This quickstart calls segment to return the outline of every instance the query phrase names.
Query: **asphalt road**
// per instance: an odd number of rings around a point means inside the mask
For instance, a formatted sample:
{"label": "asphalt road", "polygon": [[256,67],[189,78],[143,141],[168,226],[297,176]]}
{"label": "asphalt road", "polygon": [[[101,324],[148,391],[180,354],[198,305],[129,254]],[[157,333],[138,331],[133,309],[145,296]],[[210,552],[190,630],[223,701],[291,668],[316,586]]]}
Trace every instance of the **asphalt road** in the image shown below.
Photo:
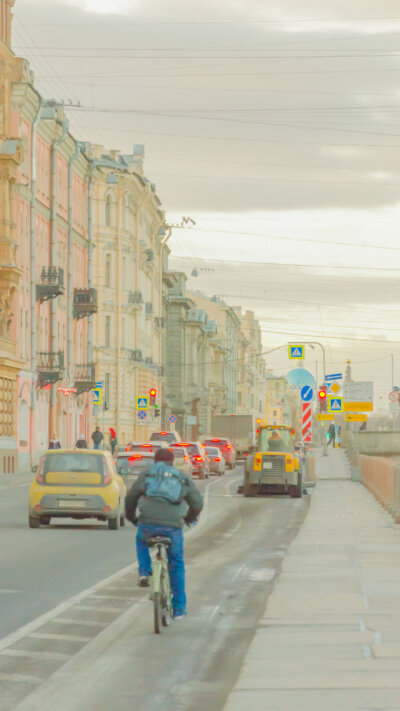
{"label": "asphalt road", "polygon": [[124,710],[131,707],[146,711],[220,711],[239,671],[241,663],[280,568],[287,547],[303,520],[307,507],[307,496],[302,500],[279,497],[247,499],[235,492],[244,475],[239,465],[234,472],[198,484],[205,495],[206,505],[199,525],[186,535],[186,547],[189,608],[188,618],[174,624],[159,638],[152,633],[152,606],[143,590],[137,589],[132,526],[114,532],[102,525],[81,525],[72,521],[36,530],[27,528],[27,486],[2,489],[0,503],[1,548],[0,627],[0,711],[79,711]]}

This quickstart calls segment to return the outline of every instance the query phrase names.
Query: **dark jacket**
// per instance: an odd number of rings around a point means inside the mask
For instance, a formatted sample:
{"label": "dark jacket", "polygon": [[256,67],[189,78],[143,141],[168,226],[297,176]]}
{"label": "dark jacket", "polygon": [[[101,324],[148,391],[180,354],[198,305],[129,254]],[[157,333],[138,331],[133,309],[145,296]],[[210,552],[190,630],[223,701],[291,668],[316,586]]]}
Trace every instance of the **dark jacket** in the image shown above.
{"label": "dark jacket", "polygon": [[57,449],[61,449],[61,444],[59,440],[50,440],[48,449],[50,450]]}
{"label": "dark jacket", "polygon": [[91,437],[95,445],[96,444],[100,444],[103,439],[103,435],[101,431],[98,431],[96,430],[92,433]]}
{"label": "dark jacket", "polygon": [[[197,519],[203,507],[203,498],[191,479],[171,465],[159,462],[157,466],[163,466],[166,472],[172,470],[180,475],[183,486],[181,503],[174,504],[164,500],[145,496],[147,471],[139,475],[126,496],[125,503],[126,518],[134,524],[138,519],[140,523],[179,528],[183,528],[184,523],[190,523]],[[139,514],[138,518],[136,510],[139,504]]]}
{"label": "dark jacket", "polygon": [[79,448],[88,449],[86,440],[80,439],[76,442],[76,448]]}

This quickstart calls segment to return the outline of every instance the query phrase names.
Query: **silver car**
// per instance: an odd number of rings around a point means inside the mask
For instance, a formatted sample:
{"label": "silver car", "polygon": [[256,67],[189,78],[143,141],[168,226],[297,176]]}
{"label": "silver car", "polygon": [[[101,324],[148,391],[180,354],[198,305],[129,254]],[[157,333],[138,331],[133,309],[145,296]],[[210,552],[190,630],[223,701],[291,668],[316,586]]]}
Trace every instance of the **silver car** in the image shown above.
{"label": "silver car", "polygon": [[209,462],[209,467],[210,473],[214,473],[220,476],[225,473],[226,464],[225,459],[220,450],[216,447],[205,447],[206,454]]}

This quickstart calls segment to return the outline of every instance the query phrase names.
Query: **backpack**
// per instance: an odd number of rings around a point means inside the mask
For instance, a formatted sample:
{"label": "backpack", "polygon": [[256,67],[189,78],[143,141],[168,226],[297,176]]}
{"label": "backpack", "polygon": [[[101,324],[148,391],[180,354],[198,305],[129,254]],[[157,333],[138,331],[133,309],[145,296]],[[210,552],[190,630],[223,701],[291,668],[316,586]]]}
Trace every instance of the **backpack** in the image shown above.
{"label": "backpack", "polygon": [[145,493],[147,497],[161,499],[172,504],[180,504],[183,498],[183,487],[184,481],[180,472],[172,466],[168,466],[161,462],[157,462],[146,475]]}

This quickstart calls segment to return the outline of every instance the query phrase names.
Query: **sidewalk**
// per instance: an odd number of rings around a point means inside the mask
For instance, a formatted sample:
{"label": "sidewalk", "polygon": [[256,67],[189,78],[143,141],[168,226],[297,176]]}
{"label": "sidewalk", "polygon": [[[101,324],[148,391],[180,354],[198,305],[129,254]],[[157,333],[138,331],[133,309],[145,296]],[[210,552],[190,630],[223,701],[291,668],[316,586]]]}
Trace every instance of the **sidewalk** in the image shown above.
{"label": "sidewalk", "polygon": [[15,486],[27,486],[31,484],[34,478],[34,474],[31,472],[23,472],[25,473],[13,474],[0,474],[0,490],[5,489],[11,488]]}
{"label": "sidewalk", "polygon": [[319,457],[318,464],[320,479],[313,494],[309,513],[298,535],[289,548],[281,573],[245,659],[239,678],[226,703],[225,711],[377,711],[400,711],[400,530],[363,485],[351,482],[347,459],[341,450],[330,450],[328,457]]}

